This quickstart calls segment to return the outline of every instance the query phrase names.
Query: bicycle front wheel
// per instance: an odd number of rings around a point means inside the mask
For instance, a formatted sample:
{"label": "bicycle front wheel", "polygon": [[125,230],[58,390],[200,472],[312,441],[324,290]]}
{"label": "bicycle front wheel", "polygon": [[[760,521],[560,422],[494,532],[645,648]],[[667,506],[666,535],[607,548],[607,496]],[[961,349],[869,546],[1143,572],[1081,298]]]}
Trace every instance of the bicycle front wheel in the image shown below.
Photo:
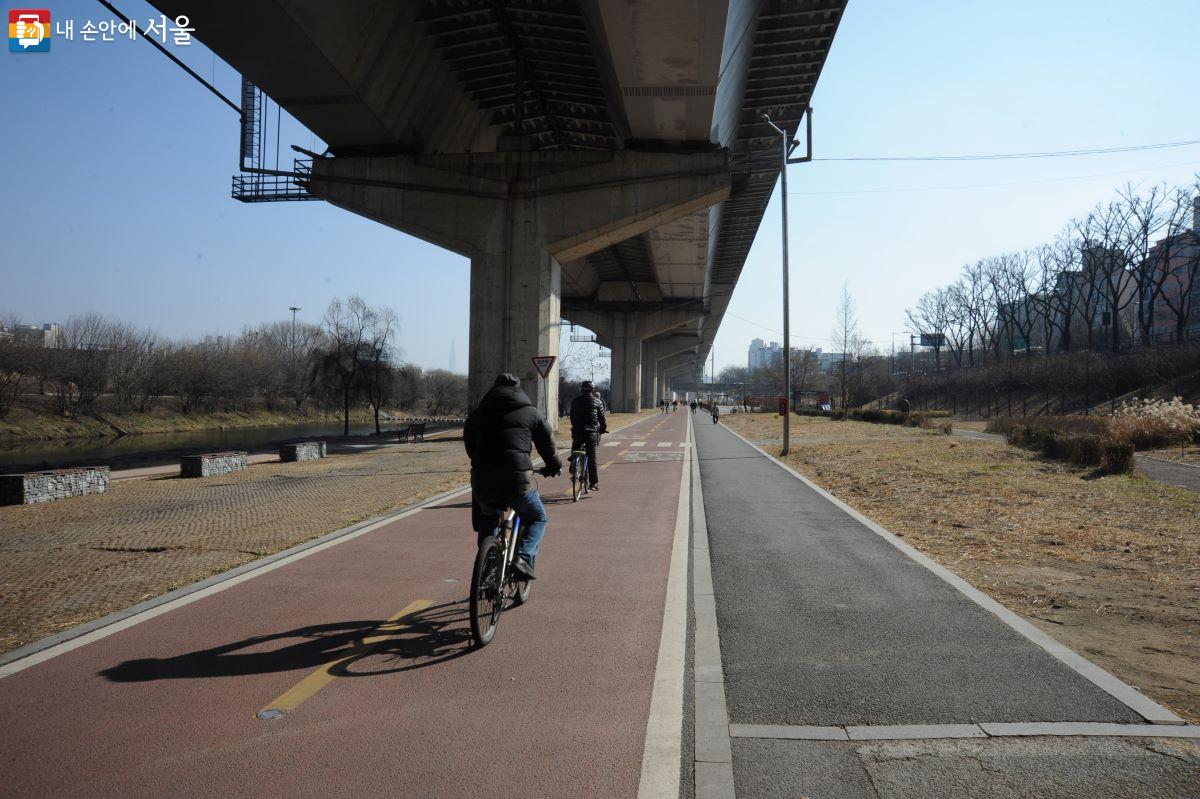
{"label": "bicycle front wheel", "polygon": [[472,637],[478,647],[486,646],[494,636],[503,607],[504,599],[500,579],[501,563],[503,559],[503,551],[496,536],[488,536],[481,544],[477,554],[472,576],[469,606]]}

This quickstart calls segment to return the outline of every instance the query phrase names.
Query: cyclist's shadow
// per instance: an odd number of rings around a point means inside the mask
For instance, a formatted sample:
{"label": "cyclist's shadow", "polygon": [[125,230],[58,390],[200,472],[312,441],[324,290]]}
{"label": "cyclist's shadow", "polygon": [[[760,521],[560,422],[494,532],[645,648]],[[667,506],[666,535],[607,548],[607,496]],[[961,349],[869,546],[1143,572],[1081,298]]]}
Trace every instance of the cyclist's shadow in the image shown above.
{"label": "cyclist's shadow", "polygon": [[113,682],[136,682],[166,679],[222,677],[313,669],[328,665],[330,674],[341,677],[371,676],[414,670],[449,661],[473,650],[466,599],[429,607],[393,622],[382,620],[359,620],[307,626],[285,632],[256,636],[231,643],[168,658],[146,658],[130,660],[101,671],[100,675]]}

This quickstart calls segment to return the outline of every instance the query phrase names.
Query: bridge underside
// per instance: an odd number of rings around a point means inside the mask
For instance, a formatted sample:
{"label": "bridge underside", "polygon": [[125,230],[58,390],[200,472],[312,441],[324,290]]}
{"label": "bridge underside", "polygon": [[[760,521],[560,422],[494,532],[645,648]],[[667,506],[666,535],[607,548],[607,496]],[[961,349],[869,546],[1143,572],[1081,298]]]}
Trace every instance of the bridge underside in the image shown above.
{"label": "bridge underside", "polygon": [[801,122],[842,14],[845,0],[654,0],[434,0],[400,3],[378,0],[333,5],[322,0],[244,0],[233,15],[217,0],[160,0],[154,4],[171,17],[187,14],[202,41],[329,145],[304,182],[308,191],[341,207],[462,253],[471,260],[470,403],[474,404],[499,370],[522,375],[541,409],[555,415],[558,374],[539,385],[529,357],[557,353],[561,320],[582,324],[613,350],[613,407],[624,412],[655,404],[669,370],[699,375],[779,174],[779,136],[759,117],[765,112],[793,135]]}

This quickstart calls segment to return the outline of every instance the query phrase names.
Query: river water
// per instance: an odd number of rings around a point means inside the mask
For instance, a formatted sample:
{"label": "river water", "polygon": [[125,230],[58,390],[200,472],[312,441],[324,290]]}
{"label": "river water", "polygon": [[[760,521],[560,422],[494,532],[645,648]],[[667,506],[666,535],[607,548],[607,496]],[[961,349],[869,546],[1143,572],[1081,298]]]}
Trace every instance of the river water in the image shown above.
{"label": "river water", "polygon": [[[229,450],[253,452],[274,451],[280,444],[302,440],[341,437],[343,429],[341,423],[317,424],[134,435],[117,438],[83,438],[64,441],[42,441],[0,445],[0,473],[94,465],[106,465],[116,468],[129,468],[177,463],[180,455]],[[351,436],[374,436],[374,424],[350,424]],[[381,430],[402,429],[408,422],[381,423]],[[439,429],[439,425],[430,422],[428,432]]]}

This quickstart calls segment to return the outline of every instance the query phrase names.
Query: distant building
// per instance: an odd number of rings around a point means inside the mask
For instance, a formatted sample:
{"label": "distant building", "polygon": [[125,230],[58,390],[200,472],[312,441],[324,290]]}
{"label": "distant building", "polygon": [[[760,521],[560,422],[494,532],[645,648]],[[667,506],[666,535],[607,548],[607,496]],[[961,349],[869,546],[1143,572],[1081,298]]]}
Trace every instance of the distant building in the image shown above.
{"label": "distant building", "polygon": [[774,366],[782,363],[782,347],[777,341],[766,344],[760,339],[756,338],[751,342],[748,352],[747,368],[752,370]]}
{"label": "distant building", "polygon": [[60,348],[63,344],[62,330],[58,323],[48,323],[40,326],[36,325],[16,325],[3,331],[7,338],[11,338],[14,342],[36,347],[47,348]]}
{"label": "distant building", "polygon": [[848,359],[846,353],[823,352],[821,348],[818,348],[813,352],[817,359],[818,368],[821,373],[826,374],[835,369],[837,365]]}
{"label": "distant building", "polygon": [[1149,342],[1138,343],[1159,343],[1200,338],[1200,243],[1200,197],[1196,197],[1193,203],[1192,229],[1157,241],[1149,256],[1150,287],[1160,287],[1157,292],[1149,291],[1141,298],[1143,318],[1149,321]]}

